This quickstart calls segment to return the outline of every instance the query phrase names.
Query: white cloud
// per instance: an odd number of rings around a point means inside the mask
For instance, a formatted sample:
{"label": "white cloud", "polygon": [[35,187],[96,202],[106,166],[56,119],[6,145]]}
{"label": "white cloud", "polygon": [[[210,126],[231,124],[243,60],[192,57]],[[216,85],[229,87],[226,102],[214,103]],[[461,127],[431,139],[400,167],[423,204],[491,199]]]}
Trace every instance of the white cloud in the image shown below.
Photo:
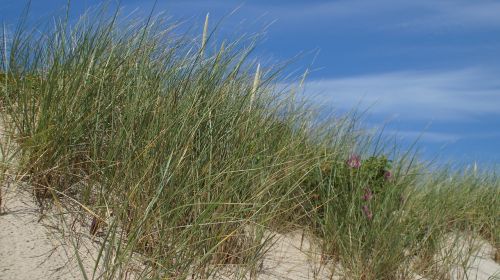
{"label": "white cloud", "polygon": [[420,120],[458,120],[471,119],[489,114],[500,115],[500,81],[496,78],[498,72],[477,68],[472,68],[463,70],[436,72],[414,72],[408,71],[318,80],[312,81],[307,84],[304,93],[320,103],[342,109],[349,109],[355,107],[370,108],[370,112],[387,116],[396,116],[401,119]]}
{"label": "white cloud", "polygon": [[270,3],[253,2],[243,6],[242,11],[248,11],[256,13],[270,12],[271,16],[278,17],[278,20],[288,22],[305,23],[322,19],[328,19],[328,21],[336,21],[341,24],[358,25],[376,24],[383,28],[416,28],[433,29],[445,27],[470,28],[481,27],[500,27],[500,3],[486,0],[471,1],[467,0],[445,0],[441,1],[431,0],[408,1],[394,0],[343,0],[339,1],[318,2],[314,3],[306,1],[300,3],[281,5]]}
{"label": "white cloud", "polygon": [[418,140],[421,142],[444,143],[453,143],[459,140],[464,138],[464,135],[459,135],[454,133],[450,133],[434,132],[422,131],[404,130],[402,131],[390,130],[385,132],[387,136],[388,135],[394,135],[405,140],[412,141]]}
{"label": "white cloud", "polygon": [[[157,8],[177,15],[181,14],[198,15],[216,11],[222,12],[219,16],[230,13],[234,9],[238,7],[235,18],[251,20],[258,19],[265,22],[277,20],[292,30],[297,27],[314,25],[317,29],[319,21],[333,28],[346,28],[357,27],[386,30],[425,31],[455,28],[458,32],[466,29],[491,27],[500,28],[500,3],[487,0],[437,0],[404,1],[398,0],[348,0],[326,1],[280,1],[258,0],[250,1],[236,0],[232,1],[210,0],[186,0],[184,1],[160,1]],[[127,0],[122,2],[130,8],[134,8],[139,5],[137,0]],[[154,1],[150,0],[140,1],[140,7],[150,7]]]}
{"label": "white cloud", "polygon": [[426,0],[424,1],[416,1],[414,4],[428,12],[421,14],[419,18],[409,20],[405,22],[402,22],[402,26],[411,27],[435,28],[442,27],[451,27],[466,28],[477,27],[481,28],[488,27],[500,27],[500,2],[484,1],[434,1]]}

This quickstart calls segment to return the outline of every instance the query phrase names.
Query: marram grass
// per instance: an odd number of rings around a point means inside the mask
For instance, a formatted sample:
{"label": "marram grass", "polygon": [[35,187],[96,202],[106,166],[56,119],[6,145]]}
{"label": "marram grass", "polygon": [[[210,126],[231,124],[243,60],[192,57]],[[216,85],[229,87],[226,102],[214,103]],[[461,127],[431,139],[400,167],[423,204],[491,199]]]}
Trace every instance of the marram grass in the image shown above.
{"label": "marram grass", "polygon": [[[257,272],[263,255],[272,242],[270,233],[300,228],[319,238],[324,258],[341,264],[345,277],[353,279],[406,279],[414,269],[431,279],[438,268],[430,256],[439,250],[438,242],[448,234],[459,231],[483,237],[499,248],[500,187],[496,177],[486,174],[429,172],[408,152],[392,158],[377,143],[384,140],[361,132],[354,116],[336,117],[324,122],[315,121],[314,111],[305,103],[297,103],[293,94],[280,89],[282,73],[247,60],[255,45],[250,39],[219,46],[209,40],[207,15],[201,41],[179,36],[173,24],[151,17],[144,21],[122,21],[117,13],[112,17],[84,17],[73,26],[61,19],[38,34],[20,27],[9,40],[4,37],[3,71],[0,77],[1,108],[5,123],[18,147],[20,156],[19,170],[32,187],[42,209],[51,205],[50,200],[70,197],[78,201],[90,233],[104,232],[109,242],[122,245],[102,253],[117,256],[113,263],[100,260],[106,267],[103,279],[125,278],[123,270],[136,252],[149,260],[138,276],[158,279],[207,278],[227,264],[236,264],[252,273]],[[81,271],[85,278],[97,277],[92,271]],[[409,266],[415,259],[419,259],[417,268]]]}

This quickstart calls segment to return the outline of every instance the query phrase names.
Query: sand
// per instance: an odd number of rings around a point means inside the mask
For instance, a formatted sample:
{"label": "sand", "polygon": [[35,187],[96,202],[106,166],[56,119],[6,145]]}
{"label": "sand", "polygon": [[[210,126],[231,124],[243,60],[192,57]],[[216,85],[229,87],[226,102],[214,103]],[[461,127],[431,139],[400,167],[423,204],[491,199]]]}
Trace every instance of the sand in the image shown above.
{"label": "sand", "polygon": [[3,188],[3,211],[0,217],[0,280],[43,279],[84,279],[78,268],[78,263],[74,257],[75,253],[72,246],[64,243],[62,239],[58,238],[58,234],[51,229],[51,223],[47,223],[47,219],[41,219],[39,209],[32,196],[27,191],[19,189],[10,189]]}
{"label": "sand", "polygon": [[[37,205],[28,191],[21,188],[9,189],[4,186],[2,190],[3,196],[2,214],[0,218],[0,280],[43,279],[84,279],[75,257],[73,246],[67,242],[67,238],[61,238],[59,231],[53,229],[55,217],[46,216],[42,219]],[[301,232],[293,232],[285,235],[276,234],[276,241],[273,246],[265,256],[259,271],[255,278],[264,280],[279,279],[343,279],[337,270],[333,272],[321,260],[319,252],[307,238],[302,238]],[[475,279],[479,280],[500,279],[500,265],[493,260],[494,247],[483,241],[468,242],[465,237],[460,240],[464,245],[460,250],[452,253],[459,254],[472,249],[477,251],[476,257],[467,261],[465,266],[455,266],[450,273],[451,279]],[[98,244],[93,244],[89,238],[90,242],[83,246],[79,246],[79,253],[85,258],[84,267],[88,273],[93,270],[93,261],[97,253]],[[426,279],[416,274],[411,279]],[[225,277],[221,276],[217,278],[231,279],[235,276]],[[443,254],[451,254],[444,247]]]}

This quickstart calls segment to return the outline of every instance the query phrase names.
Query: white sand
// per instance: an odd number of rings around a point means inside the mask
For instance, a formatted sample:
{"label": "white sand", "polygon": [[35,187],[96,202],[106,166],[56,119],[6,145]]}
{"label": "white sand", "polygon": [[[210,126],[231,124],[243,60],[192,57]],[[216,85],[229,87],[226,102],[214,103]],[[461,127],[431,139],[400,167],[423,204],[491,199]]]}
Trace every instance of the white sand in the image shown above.
{"label": "white sand", "polygon": [[[40,213],[36,204],[31,195],[25,191],[19,190],[8,190],[2,189],[4,203],[2,208],[3,212],[0,218],[0,280],[43,279],[83,279],[82,275],[78,267],[78,263],[74,257],[74,252],[73,247],[68,244],[64,244],[60,238],[57,238],[57,234],[53,234],[44,219],[40,220]],[[88,260],[86,266],[90,266]]]}
{"label": "white sand", "polygon": [[[459,245],[452,247],[454,248],[443,253],[447,254],[451,254],[455,256],[458,264],[453,265],[450,273],[452,279],[476,279],[481,280],[496,279],[500,279],[500,265],[494,261],[494,258],[496,250],[492,245],[480,239],[474,238],[468,238],[464,235],[456,237],[450,237],[447,244],[454,243]],[[472,255],[474,257],[467,258],[468,255]]]}
{"label": "white sand", "polygon": [[[84,279],[81,273],[74,255],[74,249],[62,236],[50,230],[50,224],[46,220],[55,221],[48,216],[41,220],[39,210],[30,193],[19,189],[9,190],[4,187],[2,191],[4,200],[2,207],[3,213],[0,217],[0,280],[43,279]],[[266,255],[256,278],[264,280],[291,279],[342,279],[341,275],[338,270],[333,272],[329,269],[332,265],[322,263],[319,252],[307,239],[302,239],[301,232],[297,232],[284,235],[276,235],[276,242]],[[468,260],[461,259],[463,265],[455,265],[449,274],[451,279],[474,279],[479,280],[500,279],[500,265],[493,260],[494,248],[489,244],[483,241],[468,242],[465,237],[457,241],[464,245],[452,252],[443,248],[443,254],[451,254],[464,255],[471,250],[476,250],[476,257]],[[96,255],[97,246],[79,246],[80,255],[85,256],[84,264],[86,271],[92,271],[93,265],[93,260]],[[415,274],[414,279],[426,279]],[[234,277],[222,277],[217,278],[233,279]],[[449,245],[454,241],[449,240]]]}
{"label": "white sand", "polygon": [[319,248],[316,248],[307,238],[303,238],[302,232],[298,231],[283,235],[276,235],[277,241],[265,256],[261,271],[258,278],[261,279],[320,279],[338,279],[338,276],[328,267],[334,267],[329,263],[325,263],[321,261],[321,254]]}

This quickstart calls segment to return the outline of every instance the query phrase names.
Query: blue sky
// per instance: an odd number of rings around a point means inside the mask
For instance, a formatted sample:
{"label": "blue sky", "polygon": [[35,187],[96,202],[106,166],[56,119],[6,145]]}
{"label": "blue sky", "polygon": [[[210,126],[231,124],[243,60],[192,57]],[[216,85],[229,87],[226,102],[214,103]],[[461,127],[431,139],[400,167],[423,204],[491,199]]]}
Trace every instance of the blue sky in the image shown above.
{"label": "blue sky", "polygon": [[[291,66],[292,70],[302,71],[309,67],[311,72],[304,92],[316,101],[341,111],[357,106],[370,109],[365,122],[370,126],[387,125],[386,130],[402,137],[402,143],[409,143],[422,133],[420,144],[424,157],[431,158],[439,154],[442,162],[469,163],[476,161],[483,165],[500,164],[500,1],[426,0],[413,1],[397,0],[356,0],[334,1],[308,0],[266,0],[238,1],[192,0],[172,1],[158,0],[157,12],[164,11],[175,19],[186,21],[188,26],[201,26],[208,11],[213,23],[238,7],[235,13],[225,19],[217,37],[235,37],[243,33],[251,34],[265,30],[265,35],[256,52],[263,64],[286,60],[300,53],[305,53],[299,61]],[[24,5],[22,0],[0,0],[0,19],[10,26],[15,22]],[[51,13],[64,5],[67,0],[33,0],[31,18],[49,18]],[[124,0],[120,2],[125,12],[138,8],[137,13],[146,15],[155,1]],[[93,0],[74,0],[71,14],[75,17],[87,7],[100,2]]]}

